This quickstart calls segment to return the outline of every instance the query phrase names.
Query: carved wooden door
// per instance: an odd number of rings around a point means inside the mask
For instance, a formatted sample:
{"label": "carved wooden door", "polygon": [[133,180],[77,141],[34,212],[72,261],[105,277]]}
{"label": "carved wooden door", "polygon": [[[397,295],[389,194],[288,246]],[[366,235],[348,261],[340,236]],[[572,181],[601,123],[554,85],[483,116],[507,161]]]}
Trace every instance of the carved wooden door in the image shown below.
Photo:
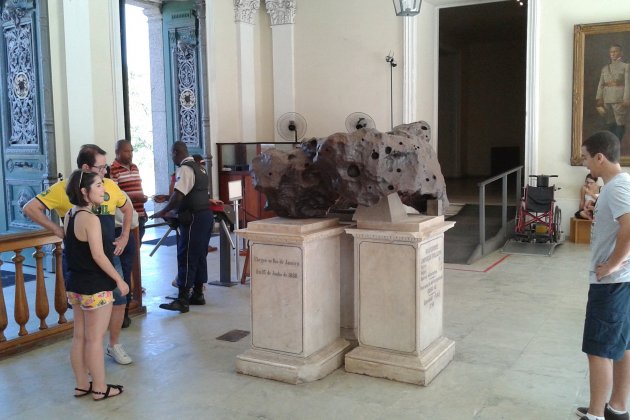
{"label": "carved wooden door", "polygon": [[176,141],[180,140],[186,143],[191,155],[197,153],[204,155],[201,122],[200,58],[199,39],[199,22],[195,2],[191,1],[184,2],[172,2],[164,4],[162,12],[163,16],[163,39],[164,43],[167,131],[169,148]]}
{"label": "carved wooden door", "polygon": [[0,38],[0,127],[1,143],[0,154],[2,165],[0,172],[0,203],[0,234],[40,228],[22,214],[22,206],[55,180],[56,170],[54,150],[54,131],[50,82],[49,35],[41,28],[48,28],[46,2],[31,0],[6,0],[1,9],[2,32]]}

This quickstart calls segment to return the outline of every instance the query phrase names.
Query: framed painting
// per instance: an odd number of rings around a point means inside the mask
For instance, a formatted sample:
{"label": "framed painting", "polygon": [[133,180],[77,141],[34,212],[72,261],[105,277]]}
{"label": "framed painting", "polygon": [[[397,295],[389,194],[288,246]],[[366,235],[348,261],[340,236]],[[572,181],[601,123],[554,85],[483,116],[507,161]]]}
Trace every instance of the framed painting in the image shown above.
{"label": "framed painting", "polygon": [[617,135],[621,141],[621,166],[630,166],[630,65],[624,55],[630,59],[630,21],[574,25],[573,105],[571,165],[581,165],[581,145],[584,140],[597,131],[608,130]]}

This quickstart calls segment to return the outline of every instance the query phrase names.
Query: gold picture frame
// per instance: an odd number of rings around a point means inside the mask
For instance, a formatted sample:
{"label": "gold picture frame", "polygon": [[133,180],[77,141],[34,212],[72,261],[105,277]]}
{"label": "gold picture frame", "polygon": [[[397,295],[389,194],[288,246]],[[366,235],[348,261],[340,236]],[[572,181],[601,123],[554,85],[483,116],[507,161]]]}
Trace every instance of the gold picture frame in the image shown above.
{"label": "gold picture frame", "polygon": [[[621,65],[611,62],[611,51],[614,46],[621,46],[623,54],[622,62],[630,61],[630,21],[574,25],[573,103],[571,165],[581,165],[581,143],[595,132],[607,129],[621,135],[621,166],[630,166],[630,110],[628,93],[630,91],[627,72],[624,80],[618,81]],[[620,90],[624,92],[624,102],[613,103],[619,95]],[[625,71],[630,73],[630,64],[628,64]],[[626,126],[627,130],[621,129]]]}

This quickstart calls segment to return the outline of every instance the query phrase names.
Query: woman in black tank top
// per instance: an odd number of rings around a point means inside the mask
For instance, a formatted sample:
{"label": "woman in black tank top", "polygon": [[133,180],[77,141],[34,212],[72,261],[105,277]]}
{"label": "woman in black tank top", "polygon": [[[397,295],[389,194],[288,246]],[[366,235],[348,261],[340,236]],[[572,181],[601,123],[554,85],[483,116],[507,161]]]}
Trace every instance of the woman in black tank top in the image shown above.
{"label": "woman in black tank top", "polygon": [[74,329],[71,353],[71,362],[76,381],[75,398],[91,394],[94,400],[98,400],[119,395],[123,390],[123,386],[106,384],[104,362],[103,339],[109,323],[112,310],[113,290],[117,286],[125,296],[129,290],[127,285],[112,264],[113,255],[109,246],[104,250],[102,233],[99,219],[91,210],[103,202],[105,193],[101,177],[94,173],[78,171],[73,172],[67,183],[66,192],[70,201],[74,206],[66,215],[64,246],[68,266],[67,293],[68,302],[72,305],[74,320]]}

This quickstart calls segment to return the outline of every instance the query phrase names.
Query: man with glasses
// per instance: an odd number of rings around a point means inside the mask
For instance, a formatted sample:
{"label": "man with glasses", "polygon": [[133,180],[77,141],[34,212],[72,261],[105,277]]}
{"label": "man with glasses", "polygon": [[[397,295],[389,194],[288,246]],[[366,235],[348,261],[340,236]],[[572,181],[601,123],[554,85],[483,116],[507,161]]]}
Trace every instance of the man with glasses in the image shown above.
{"label": "man with glasses", "polygon": [[[132,206],[130,202],[119,188],[112,180],[105,178],[108,166],[106,162],[106,152],[97,145],[87,144],[82,146],[77,157],[77,168],[85,172],[91,172],[99,174],[103,180],[103,184],[105,188],[105,200],[98,208],[92,209],[100,219],[104,242],[109,241],[115,245],[114,255],[121,255],[125,248],[128,241],[132,217]],[[28,202],[23,209],[24,214],[39,225],[51,231],[60,238],[64,238],[64,229],[46,216],[46,210],[55,211],[61,220],[72,206],[66,194],[66,182],[63,180],[58,182]],[[116,289],[114,293],[115,300],[109,325],[110,339],[106,354],[113,357],[118,364],[128,364],[133,361],[119,342],[119,338],[123,322],[126,303],[126,298]],[[119,207],[123,215],[123,226],[121,236],[115,237],[115,209]],[[63,258],[64,276],[65,278],[65,254]]]}

